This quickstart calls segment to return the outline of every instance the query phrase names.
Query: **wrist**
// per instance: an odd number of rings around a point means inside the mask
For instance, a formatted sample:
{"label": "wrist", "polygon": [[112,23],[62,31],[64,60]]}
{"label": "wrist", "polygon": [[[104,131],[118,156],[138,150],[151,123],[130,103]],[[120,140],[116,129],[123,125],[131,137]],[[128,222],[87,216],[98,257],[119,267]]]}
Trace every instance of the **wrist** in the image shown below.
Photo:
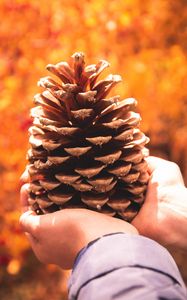
{"label": "wrist", "polygon": [[[108,216],[103,214],[85,210],[84,214],[81,215],[84,216],[79,218],[79,222],[77,223],[79,228],[79,235],[76,237],[79,242],[77,244],[75,248],[76,252],[76,257],[78,252],[79,254],[81,250],[82,249],[97,240],[105,236],[119,234],[119,233],[123,234],[138,235],[138,231],[132,224],[128,223],[123,220],[111,217]],[[85,224],[87,224],[86,228],[85,229]]]}
{"label": "wrist", "polygon": [[135,234],[135,235],[139,234],[138,230],[131,224],[123,220],[111,217],[106,216],[102,214],[99,214],[98,219],[98,223],[94,223],[87,232],[85,232],[84,236],[86,240],[86,244],[88,244],[93,241],[104,236],[110,235],[118,233]]}

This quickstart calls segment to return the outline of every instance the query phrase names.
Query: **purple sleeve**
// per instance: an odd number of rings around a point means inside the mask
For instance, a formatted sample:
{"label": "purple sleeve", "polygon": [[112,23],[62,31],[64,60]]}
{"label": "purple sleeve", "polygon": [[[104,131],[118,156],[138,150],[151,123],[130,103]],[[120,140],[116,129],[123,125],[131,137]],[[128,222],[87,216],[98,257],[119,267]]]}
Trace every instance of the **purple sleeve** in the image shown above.
{"label": "purple sleeve", "polygon": [[183,282],[177,267],[173,259],[166,249],[150,239],[137,235],[133,235],[121,233],[117,233],[104,236],[92,242],[80,252],[76,260],[69,282],[69,300],[109,300],[113,299],[118,300],[133,300],[137,299],[150,300],[162,299],[167,300],[186,300],[187,296],[186,289]]}

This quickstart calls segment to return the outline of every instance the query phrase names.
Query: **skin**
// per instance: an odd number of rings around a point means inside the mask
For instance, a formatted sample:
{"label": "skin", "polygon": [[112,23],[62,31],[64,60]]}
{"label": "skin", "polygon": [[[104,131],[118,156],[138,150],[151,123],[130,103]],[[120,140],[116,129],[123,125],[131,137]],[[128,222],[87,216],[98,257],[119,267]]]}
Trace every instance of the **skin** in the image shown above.
{"label": "skin", "polygon": [[165,246],[174,246],[183,250],[187,250],[187,188],[186,188],[179,168],[177,164],[155,157],[148,157],[147,160],[151,175],[148,186],[145,202],[142,208],[132,223],[138,230],[140,234],[141,234],[155,240]]}
{"label": "skin", "polygon": [[[131,234],[141,234],[157,241],[163,245],[172,246],[187,250],[187,190],[185,187],[179,167],[175,164],[155,157],[149,157],[147,159],[151,176],[148,186],[145,202],[143,206],[138,214],[131,224],[124,221],[85,209],[66,209],[50,214],[38,216],[28,208],[28,184],[24,184],[21,189],[21,201],[23,213],[20,218],[20,225],[27,236],[34,252],[38,259],[44,263],[51,263],[59,265],[62,269],[68,269],[72,268],[75,258],[80,250],[93,240],[106,234],[118,232],[123,232]],[[27,171],[22,177],[23,182],[27,181]]]}
{"label": "skin", "polygon": [[[127,232],[131,234],[138,234],[137,230],[130,224],[99,213],[84,209],[63,209],[65,210],[45,215],[38,216],[33,212],[28,210],[21,216],[20,221],[22,228],[26,233],[35,254],[40,261],[44,263],[51,263],[59,265],[62,269],[71,269],[73,265],[77,253],[91,241],[105,234],[119,232]],[[27,185],[23,185],[21,192],[21,201],[25,204],[27,201]],[[26,209],[25,205],[24,210]]]}

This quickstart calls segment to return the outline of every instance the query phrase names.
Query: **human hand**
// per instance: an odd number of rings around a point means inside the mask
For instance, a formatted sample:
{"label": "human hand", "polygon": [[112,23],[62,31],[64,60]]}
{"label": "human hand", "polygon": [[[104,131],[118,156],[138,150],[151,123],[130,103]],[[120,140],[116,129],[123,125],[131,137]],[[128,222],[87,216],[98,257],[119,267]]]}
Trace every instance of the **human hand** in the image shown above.
{"label": "human hand", "polygon": [[175,163],[154,157],[148,157],[147,160],[151,173],[151,177],[149,182],[145,201],[139,213],[134,219],[132,223],[142,235],[146,236],[155,240],[166,246],[175,246],[184,250],[187,250],[187,191],[179,168]]}
{"label": "human hand", "polygon": [[56,264],[65,269],[69,269],[73,267],[73,264],[78,252],[90,242],[106,234],[118,232],[123,232],[133,234],[138,234],[138,231],[130,224],[122,220],[110,217],[100,213],[85,209],[65,209],[50,214],[42,215],[37,215],[32,211],[28,209],[28,184],[24,184],[21,189],[21,199],[22,207],[24,212],[20,218],[20,223],[22,228],[26,233],[35,254],[40,261],[44,263],[51,263]]}

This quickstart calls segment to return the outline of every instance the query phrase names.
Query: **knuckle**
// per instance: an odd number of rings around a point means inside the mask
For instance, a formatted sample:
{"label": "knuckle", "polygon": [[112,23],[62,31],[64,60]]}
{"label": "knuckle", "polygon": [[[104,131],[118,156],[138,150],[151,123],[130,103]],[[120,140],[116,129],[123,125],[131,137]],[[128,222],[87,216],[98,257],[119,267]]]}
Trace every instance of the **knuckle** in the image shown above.
{"label": "knuckle", "polygon": [[43,262],[41,263],[46,264],[50,263],[48,255],[46,255],[45,251],[41,250],[37,252],[36,255],[40,262]]}
{"label": "knuckle", "polygon": [[20,216],[19,220],[19,224],[22,230],[25,231],[28,229],[27,219],[25,213],[24,213]]}
{"label": "knuckle", "polygon": [[40,235],[40,228],[39,224],[35,223],[37,224],[34,224],[32,229],[33,235],[37,237],[37,239]]}
{"label": "knuckle", "polygon": [[19,224],[22,230],[24,229],[23,215],[21,215],[19,219]]}
{"label": "knuckle", "polygon": [[171,171],[173,171],[175,173],[179,173],[180,171],[180,169],[178,165],[174,162],[170,162],[170,167]]}
{"label": "knuckle", "polygon": [[168,167],[166,170],[168,178],[170,185],[175,185],[179,183],[183,183],[183,180],[180,168],[175,162],[169,162]]}

